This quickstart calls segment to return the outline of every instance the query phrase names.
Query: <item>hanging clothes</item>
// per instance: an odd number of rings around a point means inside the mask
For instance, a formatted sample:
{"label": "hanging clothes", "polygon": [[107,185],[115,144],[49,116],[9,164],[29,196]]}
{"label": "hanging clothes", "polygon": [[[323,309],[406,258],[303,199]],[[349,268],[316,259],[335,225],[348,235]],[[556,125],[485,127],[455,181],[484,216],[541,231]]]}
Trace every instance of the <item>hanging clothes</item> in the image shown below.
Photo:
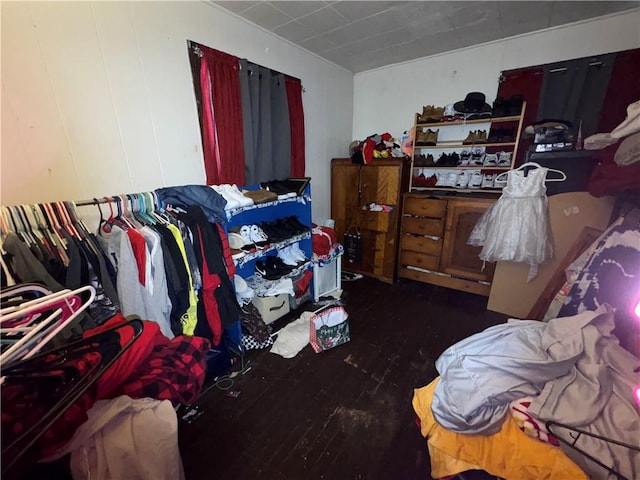
{"label": "hanging clothes", "polygon": [[10,262],[13,271],[17,276],[21,282],[42,282],[53,291],[59,291],[64,289],[64,286],[54,279],[34,255],[32,250],[14,233],[9,233],[4,240],[3,247],[7,253],[11,255]]}
{"label": "hanging clothes", "polygon": [[[122,313],[126,316],[135,315],[145,320],[157,322],[160,326],[162,333],[170,339],[174,337],[170,324],[169,315],[171,309],[166,291],[166,279],[164,289],[159,289],[156,295],[149,289],[142,285],[139,280],[139,271],[129,236],[125,230],[116,224],[112,224],[110,232],[100,229],[98,240],[106,252],[117,272],[117,279],[116,284],[121,306]],[[161,268],[158,263],[155,268]]]}
{"label": "hanging clothes", "polygon": [[530,264],[527,282],[537,275],[538,265],[552,258],[553,250],[547,204],[545,179],[548,169],[541,167],[531,170],[512,170],[507,173],[507,183],[500,198],[481,216],[471,233],[468,244],[483,247],[479,255],[480,259],[491,262],[500,261],[510,261]]}
{"label": "hanging clothes", "polygon": [[[239,319],[240,307],[237,302],[233,285],[230,280],[235,273],[232,260],[225,260],[225,254],[231,259],[230,251],[228,245],[224,246],[218,228],[209,222],[201,208],[197,205],[191,205],[185,213],[178,216],[192,230],[194,241],[194,248],[202,276],[202,288],[200,292],[198,323],[196,327],[196,335],[203,336],[211,339],[214,345],[219,345],[224,327],[228,327]],[[232,271],[228,271],[231,265]]]}

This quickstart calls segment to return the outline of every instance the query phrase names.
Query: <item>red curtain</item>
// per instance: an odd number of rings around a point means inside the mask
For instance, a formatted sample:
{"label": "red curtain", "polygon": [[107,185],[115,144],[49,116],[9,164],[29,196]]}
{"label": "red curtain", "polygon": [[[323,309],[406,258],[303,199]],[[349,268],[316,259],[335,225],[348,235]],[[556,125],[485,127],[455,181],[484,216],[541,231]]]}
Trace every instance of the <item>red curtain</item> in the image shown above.
{"label": "red curtain", "polygon": [[291,169],[290,173],[291,177],[301,177],[305,176],[305,140],[304,117],[302,101],[302,86],[300,80],[286,76],[286,89],[288,104],[291,139]]}
{"label": "red curtain", "polygon": [[[640,48],[617,53],[608,88],[602,108],[598,131],[603,133],[610,132],[626,118],[626,109],[629,104],[640,99]],[[598,162],[590,180],[588,189],[591,194],[597,197],[640,188],[640,164],[635,164],[623,167],[618,166],[614,161],[614,156],[620,142],[593,153],[597,156]]]}
{"label": "red curtain", "polygon": [[[499,86],[497,96],[507,99],[511,96],[517,94],[522,94],[527,104],[523,122],[523,129],[536,121],[540,94],[542,86],[543,76],[543,67],[527,67],[529,68],[516,69],[502,72],[503,77]],[[521,137],[516,156],[516,166],[524,163],[526,151],[531,144],[531,139],[524,139]]]}
{"label": "red curtain", "polygon": [[221,184],[225,183],[243,185],[245,180],[242,110],[239,74],[239,58],[207,47],[199,46],[203,54],[201,60],[200,81],[202,92],[202,110],[203,148],[207,185]]}

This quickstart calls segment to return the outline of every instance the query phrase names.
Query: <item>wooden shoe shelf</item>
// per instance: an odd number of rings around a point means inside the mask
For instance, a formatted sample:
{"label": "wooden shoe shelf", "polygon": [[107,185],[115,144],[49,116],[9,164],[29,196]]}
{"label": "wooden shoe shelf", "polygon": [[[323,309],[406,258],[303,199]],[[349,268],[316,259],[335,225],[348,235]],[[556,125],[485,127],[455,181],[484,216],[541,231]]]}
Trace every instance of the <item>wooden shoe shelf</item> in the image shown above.
{"label": "wooden shoe shelf", "polygon": [[[503,172],[514,168],[517,150],[520,140],[526,108],[526,102],[523,103],[520,115],[467,120],[434,122],[426,123],[419,121],[420,114],[416,114],[414,125],[417,139],[419,132],[439,130],[439,138],[435,145],[422,145],[415,141],[411,161],[410,191],[414,192],[440,190],[445,191],[496,193],[500,193],[502,188],[465,188],[438,186],[423,186],[414,184],[416,178],[423,172],[428,172],[430,176],[439,171],[480,170],[481,172],[490,171]],[[436,164],[429,166],[416,166],[415,161],[417,156],[427,153],[433,154],[434,160],[438,158],[434,152],[459,153],[463,150],[471,150],[477,147],[482,147],[490,153],[501,151],[511,153],[511,164],[507,166],[440,166]],[[513,124],[515,138],[513,142],[463,144],[463,139],[455,138],[456,135],[465,136],[475,129],[486,130],[487,135],[499,124]]]}

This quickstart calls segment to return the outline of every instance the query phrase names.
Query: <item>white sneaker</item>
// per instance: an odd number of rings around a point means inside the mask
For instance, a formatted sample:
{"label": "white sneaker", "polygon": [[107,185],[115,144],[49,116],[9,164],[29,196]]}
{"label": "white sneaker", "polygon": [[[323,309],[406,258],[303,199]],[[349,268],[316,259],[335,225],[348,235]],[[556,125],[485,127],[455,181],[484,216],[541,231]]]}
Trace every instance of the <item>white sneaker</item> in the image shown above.
{"label": "white sneaker", "polygon": [[251,226],[249,225],[243,225],[240,229],[239,234],[240,232],[240,234],[244,240],[244,245],[252,245],[255,243],[252,238],[251,230]]}
{"label": "white sneaker", "polygon": [[299,244],[300,243],[296,243],[292,245],[291,244],[291,249],[290,251],[292,256],[297,260],[301,262],[306,262],[307,258],[304,252],[300,249]]}
{"label": "white sneaker", "polygon": [[255,225],[250,225],[250,234],[252,242],[259,246],[268,243],[268,237],[264,231],[257,225],[253,224]]}
{"label": "white sneaker", "polygon": [[446,176],[444,173],[436,172],[435,174],[437,178],[436,185],[434,186],[446,186]]}
{"label": "white sneaker", "polygon": [[291,246],[288,246],[278,251],[277,256],[282,260],[285,265],[296,267],[298,266],[298,262],[294,259],[291,253]]}
{"label": "white sneaker", "polygon": [[483,177],[481,187],[483,189],[487,189],[494,188],[494,181],[495,175],[493,174],[484,174]]}
{"label": "white sneaker", "polygon": [[497,166],[498,164],[498,154],[492,153],[487,153],[485,156],[483,163],[484,166]]}
{"label": "white sneaker", "polygon": [[226,184],[222,186],[224,190],[228,195],[228,196],[232,198],[238,202],[239,206],[244,207],[249,206],[254,204],[253,199],[245,196],[240,192],[236,185]]}
{"label": "white sneaker", "polygon": [[466,188],[469,182],[469,172],[466,170],[462,170],[458,172],[457,176],[457,180],[456,187],[459,188]]}
{"label": "white sneaker", "polygon": [[225,185],[213,185],[210,187],[226,200],[226,204],[224,208],[226,210],[231,210],[240,207],[240,202],[229,195],[223,187]]}
{"label": "white sneaker", "polygon": [[474,171],[469,182],[468,187],[469,188],[477,189],[482,187],[483,176],[480,171]]}
{"label": "white sneaker", "polygon": [[446,174],[445,186],[455,188],[457,184],[458,178],[458,174],[453,172]]}
{"label": "white sneaker", "polygon": [[497,165],[501,167],[509,167],[511,166],[512,156],[512,152],[506,153],[508,152],[499,152],[498,154]]}

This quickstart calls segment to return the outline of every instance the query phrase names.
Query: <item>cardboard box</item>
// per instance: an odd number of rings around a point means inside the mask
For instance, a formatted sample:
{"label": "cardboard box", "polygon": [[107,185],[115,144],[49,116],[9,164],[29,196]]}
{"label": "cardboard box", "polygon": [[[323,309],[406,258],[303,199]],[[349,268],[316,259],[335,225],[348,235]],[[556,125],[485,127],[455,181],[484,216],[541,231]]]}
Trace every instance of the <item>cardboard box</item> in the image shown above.
{"label": "cardboard box", "polygon": [[290,312],[289,298],[289,294],[281,294],[276,296],[262,297],[255,296],[252,302],[259,311],[266,325],[269,324]]}

